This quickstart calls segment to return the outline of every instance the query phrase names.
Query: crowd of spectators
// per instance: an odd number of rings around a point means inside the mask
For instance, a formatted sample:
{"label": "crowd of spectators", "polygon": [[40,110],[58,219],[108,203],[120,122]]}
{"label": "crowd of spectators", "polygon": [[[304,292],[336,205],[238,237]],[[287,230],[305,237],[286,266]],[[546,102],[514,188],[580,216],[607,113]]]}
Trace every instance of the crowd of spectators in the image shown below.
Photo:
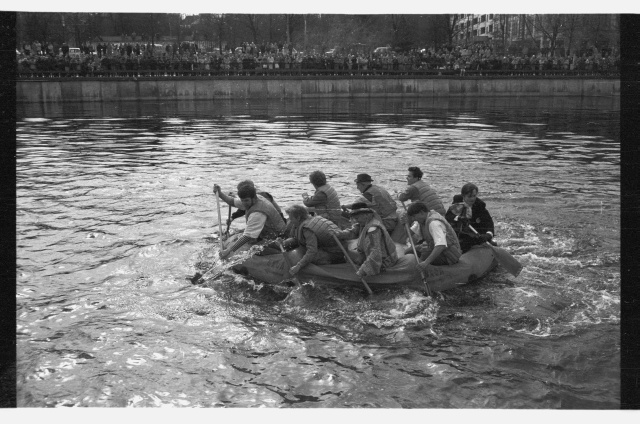
{"label": "crowd of spectators", "polygon": [[619,56],[593,49],[577,54],[562,56],[552,56],[539,51],[535,54],[500,54],[488,43],[477,43],[465,46],[443,46],[439,48],[416,49],[406,52],[396,52],[389,49],[380,53],[351,52],[338,49],[332,53],[299,52],[290,44],[266,44],[244,43],[239,47],[220,50],[205,51],[195,43],[185,42],[180,44],[122,43],[84,43],[74,52],[65,43],[60,46],[36,41],[17,50],[18,73],[71,73],[77,76],[108,75],[181,75],[189,74],[222,75],[247,75],[281,73],[301,74],[322,73],[394,74],[421,71],[432,71],[436,73],[464,75],[468,72],[511,71],[584,71],[605,74],[619,72]]}

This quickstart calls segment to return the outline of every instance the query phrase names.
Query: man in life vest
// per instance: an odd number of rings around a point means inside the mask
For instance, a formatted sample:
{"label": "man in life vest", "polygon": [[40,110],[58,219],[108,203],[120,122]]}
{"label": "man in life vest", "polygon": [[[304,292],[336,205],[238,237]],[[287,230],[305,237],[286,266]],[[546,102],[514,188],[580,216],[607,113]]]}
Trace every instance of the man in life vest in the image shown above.
{"label": "man in life vest", "polygon": [[352,206],[350,214],[352,220],[356,222],[351,228],[340,231],[335,234],[339,240],[345,240],[357,238],[357,250],[360,256],[353,261],[360,266],[356,274],[360,277],[379,274],[387,268],[392,267],[398,260],[398,258],[395,245],[381,221],[375,212],[363,203],[357,203]]}
{"label": "man in life vest", "polygon": [[407,209],[407,216],[409,223],[418,222],[419,226],[419,233],[423,241],[422,245],[415,247],[420,255],[418,259],[418,265],[422,270],[426,270],[428,265],[451,265],[457,263],[462,254],[457,235],[449,223],[438,212],[428,209],[427,205],[421,202],[412,202]]}
{"label": "man in life vest", "polygon": [[318,216],[310,216],[306,207],[299,205],[293,205],[286,210],[292,226],[293,237],[287,239],[283,242],[283,246],[288,249],[303,245],[307,250],[302,258],[298,263],[291,267],[289,271],[291,275],[297,274],[300,269],[311,263],[318,265],[324,265],[344,262],[342,250],[336,244],[331,234],[341,231],[334,223],[325,218]]}
{"label": "man in life vest", "polygon": [[[396,202],[384,188],[372,184],[373,180],[369,174],[363,173],[357,175],[355,182],[357,188],[362,194],[356,202],[366,204],[368,208],[372,209],[378,214],[381,219],[383,224],[390,234],[397,227],[398,221],[397,206]],[[342,205],[343,216],[347,213],[346,209],[351,209],[353,205]]]}
{"label": "man in life vest", "polygon": [[327,183],[325,174],[321,171],[313,171],[309,176],[309,180],[316,190],[313,196],[308,196],[306,193],[302,195],[305,207],[315,207],[315,214],[330,220],[341,228],[345,228],[348,224],[341,214],[340,201],[336,190]]}
{"label": "man in life vest", "polygon": [[[281,209],[271,194],[265,191],[260,190],[256,188],[257,195],[261,196],[271,202],[286,223],[287,221],[283,214]],[[246,211],[243,209],[238,209],[232,213],[230,221],[227,221],[227,225],[230,225],[231,221],[232,221],[240,217],[245,216]],[[249,180],[242,180],[238,185],[238,189],[242,185],[250,185],[255,187],[253,181]]]}
{"label": "man in life vest", "polygon": [[[445,215],[446,220],[448,221],[458,236],[462,252],[467,252],[472,246],[484,244],[486,242],[497,245],[492,239],[495,233],[494,223],[490,214],[486,208],[486,203],[477,197],[478,189],[476,185],[472,183],[467,183],[462,187],[460,195],[454,196],[453,203]],[[469,228],[470,225],[475,231],[475,232]]]}
{"label": "man in life vest", "polygon": [[419,167],[409,167],[407,176],[406,177],[408,185],[406,190],[398,196],[399,200],[403,202],[409,200],[413,202],[420,202],[425,203],[430,210],[434,210],[443,216],[444,216],[446,212],[443,204],[435,190],[422,180],[423,173]]}
{"label": "man in life vest", "polygon": [[[243,235],[230,246],[222,250],[219,254],[223,260],[247,243],[256,243],[265,239],[274,239],[283,234],[285,230],[286,225],[283,219],[271,202],[261,196],[257,195],[255,187],[251,184],[239,184],[237,192],[239,199],[225,195],[222,191],[219,185],[215,184],[213,191],[224,201],[229,205],[241,209],[245,210],[246,226]],[[274,248],[272,253],[278,253]],[[268,253],[263,251],[263,254]]]}

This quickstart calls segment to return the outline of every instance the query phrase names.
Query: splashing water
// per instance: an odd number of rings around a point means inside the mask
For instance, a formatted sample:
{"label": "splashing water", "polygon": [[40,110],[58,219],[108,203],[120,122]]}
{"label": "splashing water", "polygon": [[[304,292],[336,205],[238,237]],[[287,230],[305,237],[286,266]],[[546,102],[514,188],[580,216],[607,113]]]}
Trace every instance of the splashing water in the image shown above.
{"label": "splashing water", "polygon": [[[226,103],[75,105],[32,111],[22,104],[17,125],[17,231],[18,257],[16,298],[19,406],[212,407],[549,408],[618,408],[619,399],[620,252],[619,247],[619,109],[608,99],[525,99],[450,100],[335,99],[285,103]],[[357,173],[366,172],[391,192],[403,191],[407,166],[420,166],[447,206],[465,182],[475,182],[496,221],[496,241],[526,266],[517,279],[500,268],[479,281],[429,298],[408,289],[387,289],[364,298],[361,288],[326,287],[314,281],[299,287],[260,284],[228,270],[251,254],[221,262],[216,238],[203,236],[217,226],[212,182],[228,187],[251,177],[283,206],[299,203],[301,193],[310,191],[308,172],[321,168],[346,204],[359,196],[352,182]],[[192,285],[184,276],[208,272],[204,285]]]}

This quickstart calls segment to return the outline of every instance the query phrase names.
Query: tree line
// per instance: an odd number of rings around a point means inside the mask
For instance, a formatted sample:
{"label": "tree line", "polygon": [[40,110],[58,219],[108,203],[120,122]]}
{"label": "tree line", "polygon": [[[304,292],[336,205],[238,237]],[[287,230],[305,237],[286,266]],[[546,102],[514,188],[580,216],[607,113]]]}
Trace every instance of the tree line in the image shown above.
{"label": "tree line", "polygon": [[[238,46],[246,42],[258,44],[273,43],[292,43],[298,50],[323,52],[335,48],[371,49],[385,45],[401,51],[445,45],[455,46],[471,41],[461,23],[462,15],[440,14],[435,15],[417,14],[355,15],[325,14],[214,14],[208,13],[191,15],[164,13],[85,13],[21,12],[17,14],[16,32],[18,44],[39,41],[78,46],[86,42],[100,42],[105,37],[120,37],[122,41],[130,40],[156,43],[190,41],[205,41],[221,49]],[[564,48],[603,47],[616,47],[619,42],[619,29],[610,23],[612,15],[560,14],[539,15],[495,15],[493,41],[506,48],[509,42],[511,23],[515,19],[520,20],[518,37],[531,43],[542,34],[552,52],[561,44]],[[461,34],[467,38],[460,39]]]}

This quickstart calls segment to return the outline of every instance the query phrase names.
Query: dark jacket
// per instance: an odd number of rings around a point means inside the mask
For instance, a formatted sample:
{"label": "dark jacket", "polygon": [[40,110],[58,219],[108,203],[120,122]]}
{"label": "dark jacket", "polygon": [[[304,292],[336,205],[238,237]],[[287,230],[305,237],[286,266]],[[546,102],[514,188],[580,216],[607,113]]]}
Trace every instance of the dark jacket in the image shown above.
{"label": "dark jacket", "polygon": [[472,206],[472,213],[470,221],[464,218],[465,214],[464,211],[456,221],[456,215],[450,207],[445,216],[446,219],[454,229],[459,239],[461,248],[463,253],[469,250],[474,245],[481,244],[485,242],[478,238],[468,226],[472,226],[479,234],[484,234],[490,231],[495,237],[495,232],[494,223],[491,216],[486,208],[486,203],[478,197]]}

